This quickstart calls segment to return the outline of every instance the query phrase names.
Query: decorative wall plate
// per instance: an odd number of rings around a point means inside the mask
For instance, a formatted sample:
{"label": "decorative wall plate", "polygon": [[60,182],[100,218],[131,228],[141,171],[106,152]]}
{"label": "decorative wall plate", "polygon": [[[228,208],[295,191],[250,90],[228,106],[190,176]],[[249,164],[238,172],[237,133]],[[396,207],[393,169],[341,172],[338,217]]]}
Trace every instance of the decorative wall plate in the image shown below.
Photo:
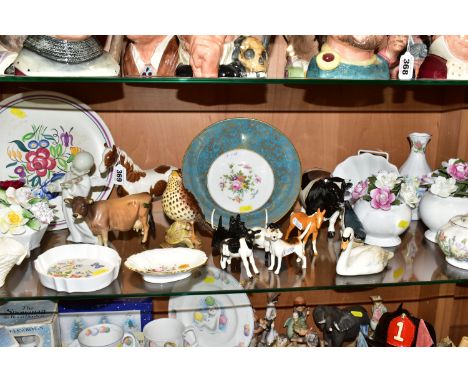
{"label": "decorative wall plate", "polygon": [[184,248],[174,248],[152,249],[131,256],[125,261],[124,265],[129,269],[142,275],[145,281],[153,283],[164,283],[176,281],[184,279],[190,276],[192,271],[204,265],[207,260],[206,254],[202,251],[196,249]]}
{"label": "decorative wall plate", "polygon": [[[0,103],[0,180],[17,179],[24,179],[29,186],[41,190],[57,208],[58,221],[50,228],[55,229],[66,228],[66,223],[63,217],[61,195],[46,193],[46,186],[55,178],[68,171],[75,155],[82,150],[88,151],[94,157],[96,168],[99,166],[105,143],[111,146],[114,141],[107,127],[100,117],[87,106],[75,99],[61,93],[41,91],[21,93],[6,99]],[[92,198],[96,200],[107,199],[112,189],[111,174],[107,178],[100,181],[106,185],[93,189]],[[95,170],[90,176],[100,177],[99,172]]]}
{"label": "decorative wall plate", "polygon": [[107,286],[117,278],[120,268],[121,259],[116,251],[108,247],[89,244],[68,244],[49,249],[38,257],[34,262],[35,269],[38,273],[41,284],[48,288],[59,291],[72,292],[87,292],[99,290]]}
{"label": "decorative wall plate", "polygon": [[217,291],[212,294],[178,296],[169,298],[169,317],[178,319],[186,326],[194,327],[198,338],[199,346],[206,347],[233,346],[249,346],[253,334],[254,324],[254,314],[248,296],[244,293],[222,294],[218,291],[243,289],[236,279],[230,274],[212,266],[208,266],[205,272],[201,272],[197,281],[191,286],[190,291]]}
{"label": "decorative wall plate", "polygon": [[278,130],[267,124],[258,120],[243,118],[234,118],[217,122],[200,133],[192,142],[185,154],[183,162],[183,177],[185,187],[194,194],[202,209],[206,220],[210,221],[211,213],[215,209],[214,221],[218,221],[220,215],[224,216],[222,221],[227,222],[232,215],[240,213],[247,226],[263,226],[265,222],[265,209],[267,209],[270,223],[281,219],[294,204],[300,191],[301,167],[298,155],[290,140]]}

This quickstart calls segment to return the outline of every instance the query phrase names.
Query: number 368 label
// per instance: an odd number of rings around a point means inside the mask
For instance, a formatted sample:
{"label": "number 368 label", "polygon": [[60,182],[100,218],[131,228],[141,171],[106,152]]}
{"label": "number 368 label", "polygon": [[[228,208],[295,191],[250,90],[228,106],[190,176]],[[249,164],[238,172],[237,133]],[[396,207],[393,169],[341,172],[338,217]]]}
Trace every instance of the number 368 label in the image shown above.
{"label": "number 368 label", "polygon": [[414,58],[409,52],[406,52],[400,59],[398,76],[400,80],[411,80],[413,76]]}

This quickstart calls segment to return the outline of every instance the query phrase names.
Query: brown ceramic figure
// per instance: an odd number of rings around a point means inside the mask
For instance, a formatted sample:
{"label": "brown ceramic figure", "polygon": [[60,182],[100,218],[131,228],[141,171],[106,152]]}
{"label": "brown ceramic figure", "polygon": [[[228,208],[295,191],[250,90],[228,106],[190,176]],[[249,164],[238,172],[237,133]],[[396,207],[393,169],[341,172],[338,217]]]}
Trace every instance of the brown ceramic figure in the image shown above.
{"label": "brown ceramic figure", "polygon": [[378,55],[385,60],[388,64],[390,73],[390,77],[397,80],[398,76],[399,60],[401,55],[405,50],[407,46],[408,40],[408,35],[389,35],[383,45],[382,49],[379,50]]}
{"label": "brown ceramic figure", "polygon": [[23,48],[14,62],[15,72],[16,75],[34,76],[70,76],[74,77],[83,76],[118,76],[120,71],[120,67],[117,61],[107,52],[103,48],[95,38],[89,35],[29,35],[23,43]]}
{"label": "brown ceramic figure", "polygon": [[129,42],[126,47],[123,62],[123,76],[150,77],[156,76],[161,77],[169,77],[174,76],[178,61],[178,39],[173,35],[127,35]]}
{"label": "brown ceramic figure", "polygon": [[375,54],[384,41],[385,36],[379,35],[329,35],[322,46],[320,53],[311,59],[307,73],[307,77],[312,78],[355,79],[389,79],[388,63],[383,59]]}
{"label": "brown ceramic figure", "polygon": [[97,201],[95,202],[91,199],[79,196],[69,199],[65,199],[65,203],[70,206],[73,212],[73,217],[78,221],[84,221],[89,227],[92,233],[97,236],[100,244],[108,246],[108,232],[114,230],[123,232],[132,230],[141,231],[143,244],[147,242],[150,226],[154,226],[152,215],[152,196],[148,193],[138,193],[140,194],[129,195],[121,198]]}
{"label": "brown ceramic figure", "polygon": [[219,64],[229,64],[232,60],[232,55],[234,48],[233,42],[237,36],[227,35],[180,35],[179,38],[180,43],[179,50],[179,63],[187,70],[186,66],[189,65],[193,74],[186,73],[182,73],[183,76],[190,76],[204,78],[218,78]]}
{"label": "brown ceramic figure", "polygon": [[419,71],[418,78],[435,79],[464,80],[468,80],[468,35],[444,35],[442,36],[434,36],[432,43],[429,49],[429,54],[422,64]]}

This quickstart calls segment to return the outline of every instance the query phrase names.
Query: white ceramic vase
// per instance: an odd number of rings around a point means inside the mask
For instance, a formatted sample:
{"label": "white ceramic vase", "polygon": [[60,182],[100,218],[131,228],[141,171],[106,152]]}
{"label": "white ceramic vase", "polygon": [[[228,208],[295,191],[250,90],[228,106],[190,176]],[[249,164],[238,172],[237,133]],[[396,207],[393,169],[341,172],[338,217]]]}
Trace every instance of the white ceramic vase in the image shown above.
{"label": "white ceramic vase", "polygon": [[456,267],[468,270],[468,214],[466,215],[459,215],[451,218],[449,222],[442,226],[438,231],[436,237],[437,242],[446,257],[446,261],[450,264]]}
{"label": "white ceramic vase", "polygon": [[392,205],[389,211],[373,208],[369,202],[361,199],[357,201],[354,206],[354,210],[362,223],[366,232],[366,236],[365,243],[373,245],[377,245],[383,247],[392,247],[400,244],[401,240],[399,237],[409,226],[411,219],[411,210],[406,204],[402,203],[399,205]]}
{"label": "white ceramic vase", "polygon": [[7,237],[1,237],[0,240],[0,288],[4,285],[6,277],[15,264],[19,266],[27,254],[27,248],[21,243],[11,238]]}
{"label": "white ceramic vase", "polygon": [[40,229],[36,231],[26,226],[25,225],[26,232],[20,235],[4,234],[0,233],[0,237],[8,237],[13,239],[21,243],[26,247],[27,251],[27,257],[29,257],[31,251],[39,247],[42,239],[47,229],[48,225],[42,224]]}
{"label": "white ceramic vase", "polygon": [[425,237],[430,241],[436,243],[436,237],[437,231],[453,217],[457,215],[468,213],[468,198],[462,197],[449,197],[443,198],[436,195],[429,191],[427,191],[423,196],[420,202],[419,209],[420,218],[428,228],[425,232]]}
{"label": "white ceramic vase", "polygon": [[[432,135],[425,133],[412,133],[408,136],[411,146],[410,154],[407,159],[399,169],[400,175],[411,177],[421,177],[432,172],[432,170],[427,161],[425,153],[427,145]],[[419,208],[417,207],[412,210],[412,220],[419,220]],[[421,189],[417,192],[422,196],[425,190]]]}

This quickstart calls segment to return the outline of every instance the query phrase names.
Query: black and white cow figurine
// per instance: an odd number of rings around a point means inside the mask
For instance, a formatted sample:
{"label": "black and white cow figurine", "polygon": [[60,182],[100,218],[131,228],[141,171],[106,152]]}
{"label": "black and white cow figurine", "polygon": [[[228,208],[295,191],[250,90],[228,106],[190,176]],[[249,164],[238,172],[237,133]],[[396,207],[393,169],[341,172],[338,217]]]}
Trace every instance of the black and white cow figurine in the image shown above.
{"label": "black and white cow figurine", "polygon": [[339,177],[335,177],[327,176],[327,172],[320,170],[313,170],[303,174],[299,200],[303,208],[308,215],[313,214],[317,209],[326,210],[325,221],[329,221],[328,234],[329,239],[335,237],[335,224],[338,218],[341,218],[342,227],[352,227],[355,233],[355,237],[361,240],[365,239],[366,233],[362,224],[352,208],[349,202],[345,200],[346,191],[352,187],[352,184]]}

